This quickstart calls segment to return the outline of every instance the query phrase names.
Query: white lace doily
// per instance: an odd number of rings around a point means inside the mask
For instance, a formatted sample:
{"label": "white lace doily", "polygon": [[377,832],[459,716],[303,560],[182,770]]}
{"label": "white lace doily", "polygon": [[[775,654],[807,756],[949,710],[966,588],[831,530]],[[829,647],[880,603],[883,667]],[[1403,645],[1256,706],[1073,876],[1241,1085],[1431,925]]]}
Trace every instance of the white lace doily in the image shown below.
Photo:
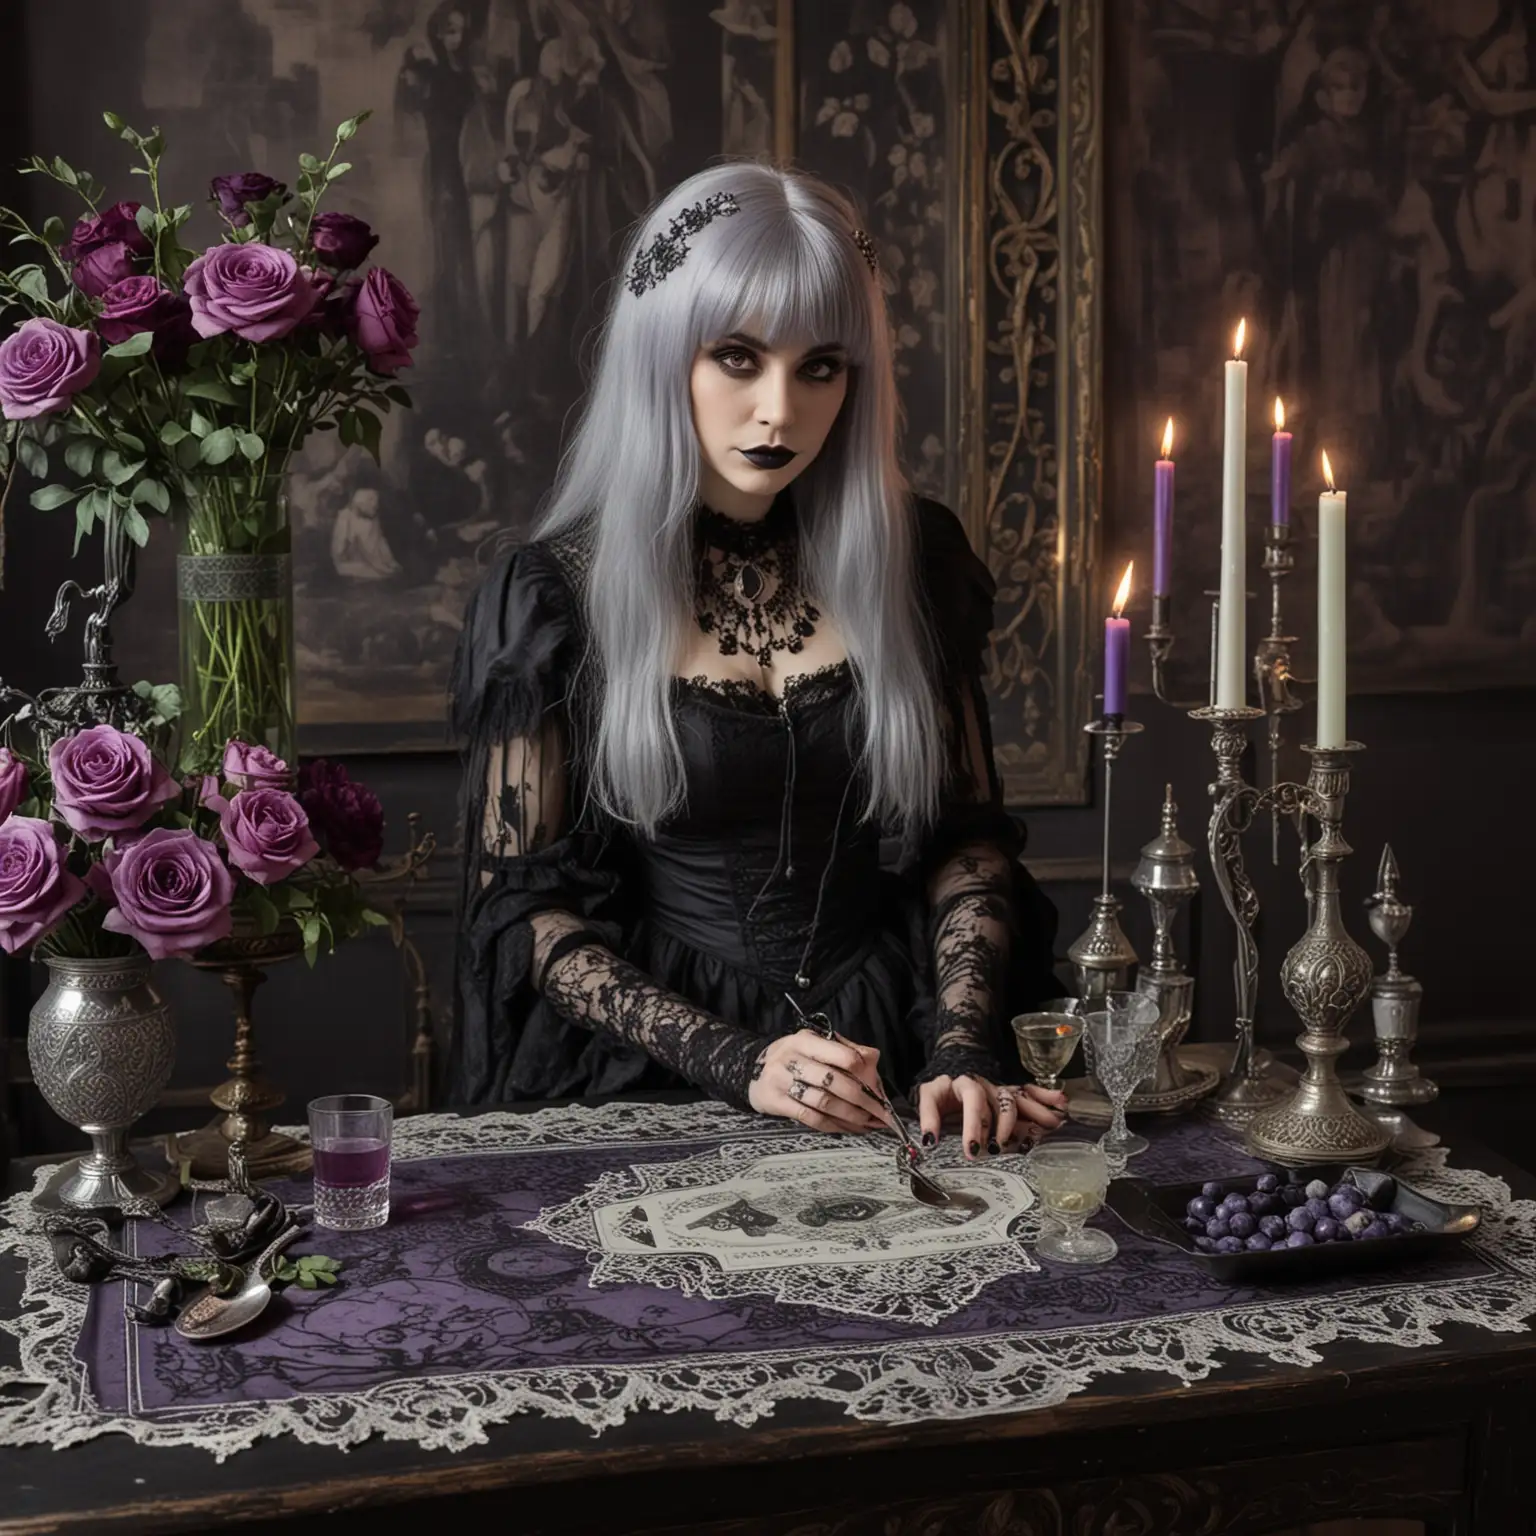
{"label": "white lace doily", "polygon": [[[1507,1333],[1525,1331],[1536,1312],[1536,1201],[1513,1201],[1504,1181],[1477,1171],[1447,1168],[1444,1148],[1419,1154],[1398,1171],[1437,1199],[1481,1205],[1485,1217],[1474,1247],[1489,1267],[1430,1285],[1375,1279],[1345,1291],[1165,1312],[1131,1322],[1084,1323],[1026,1333],[1016,1323],[961,1335],[923,1335],[871,1345],[830,1344],[811,1337],[796,1350],[657,1356],[619,1367],[558,1366],[437,1376],[419,1373],[366,1389],[233,1403],[156,1418],[102,1411],[73,1352],[86,1314],[87,1291],[59,1277],[24,1193],[0,1204],[0,1251],[19,1255],[27,1265],[22,1312],[0,1323],[19,1342],[20,1367],[0,1372],[0,1443],[66,1446],[106,1432],[122,1432],[143,1445],[197,1445],[221,1460],[270,1435],[291,1434],[303,1442],[345,1449],[375,1435],[453,1451],[484,1442],[489,1428],[526,1412],[556,1416],[600,1432],[639,1412],[696,1410],[744,1427],[796,1399],[828,1404],[857,1419],[894,1424],[972,1417],[1057,1404],[1099,1379],[1125,1372],[1154,1372],[1188,1383],[1203,1379],[1236,1354],[1294,1366],[1317,1365],[1326,1346],[1341,1338],[1416,1348],[1440,1343],[1445,1325],[1464,1324]],[[607,1144],[623,1162],[627,1143],[767,1140],[740,1116],[715,1104],[552,1109],[524,1115],[420,1116],[399,1121],[393,1134],[398,1159]],[[1138,1276],[1100,1271],[1118,1285],[1135,1285]],[[1049,1272],[1028,1277],[1026,1285],[1048,1284]]]}

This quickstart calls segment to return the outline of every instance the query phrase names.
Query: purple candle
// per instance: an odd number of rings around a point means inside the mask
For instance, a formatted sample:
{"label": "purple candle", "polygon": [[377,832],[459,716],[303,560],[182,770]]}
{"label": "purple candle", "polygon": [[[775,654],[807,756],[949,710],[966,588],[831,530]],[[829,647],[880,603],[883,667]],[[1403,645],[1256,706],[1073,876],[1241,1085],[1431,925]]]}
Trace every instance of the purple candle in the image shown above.
{"label": "purple candle", "polygon": [[1292,434],[1284,430],[1285,416],[1283,401],[1277,396],[1275,403],[1275,430],[1272,440],[1272,523],[1277,526],[1289,524],[1290,517]]}
{"label": "purple candle", "polygon": [[1128,565],[1116,594],[1112,616],[1105,620],[1105,661],[1103,699],[1103,713],[1106,718],[1122,719],[1126,712],[1130,638],[1130,621],[1121,616],[1128,599],[1134,563]]}
{"label": "purple candle", "polygon": [[1165,427],[1161,455],[1155,466],[1155,488],[1153,590],[1155,596],[1168,596],[1171,585],[1171,543],[1174,497],[1175,466],[1171,456],[1173,437],[1173,423],[1170,417]]}

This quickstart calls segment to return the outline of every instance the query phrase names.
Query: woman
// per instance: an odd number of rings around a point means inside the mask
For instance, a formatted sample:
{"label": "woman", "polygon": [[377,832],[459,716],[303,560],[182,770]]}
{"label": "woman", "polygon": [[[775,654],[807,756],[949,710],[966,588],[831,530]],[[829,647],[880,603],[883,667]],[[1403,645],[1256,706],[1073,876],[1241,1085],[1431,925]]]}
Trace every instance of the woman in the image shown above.
{"label": "woman", "polygon": [[[454,672],[455,722],[469,741],[466,881],[452,1097],[477,1103],[691,1083],[732,1104],[828,1131],[867,1131],[885,1119],[869,1092],[881,1080],[915,1099],[927,1145],[958,1114],[967,1157],[979,1157],[1061,1123],[1063,1096],[1004,1086],[998,1022],[1051,991],[1053,913],[1016,860],[1023,834],[1002,808],[978,668],[992,620],[993,582],[950,511],[909,495],[896,461],[897,398],[874,249],[843,197],[806,175],[737,162],[703,171],[662,199],[630,240],[585,411],[534,542],[501,558],[471,604]],[[901,839],[896,870],[880,868],[881,829]],[[840,1041],[801,1027],[801,1013],[825,1012]]]}

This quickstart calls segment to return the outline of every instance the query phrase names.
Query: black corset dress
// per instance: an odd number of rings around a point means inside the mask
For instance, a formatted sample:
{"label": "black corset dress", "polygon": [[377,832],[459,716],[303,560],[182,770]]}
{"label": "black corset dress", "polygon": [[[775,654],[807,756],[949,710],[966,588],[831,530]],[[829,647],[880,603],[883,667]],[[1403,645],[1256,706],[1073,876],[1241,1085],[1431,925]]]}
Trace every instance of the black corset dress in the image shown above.
{"label": "black corset dress", "polygon": [[934,963],[924,873],[960,844],[986,838],[1013,854],[1015,931],[986,1053],[972,1053],[965,1068],[1018,1080],[1006,1019],[1057,989],[1050,967],[1055,913],[1019,863],[1023,829],[1001,806],[977,669],[992,619],[993,582],[952,514],[933,502],[915,502],[918,562],[942,657],[946,700],[955,719],[963,692],[979,701],[989,795],[946,799],[939,822],[922,835],[893,831],[882,867],[882,829],[858,821],[864,790],[856,770],[857,682],[847,661],[791,678],[781,701],[749,684],[674,679],[673,702],[686,773],[687,806],[648,840],[603,819],[583,797],[581,763],[569,761],[560,834],[515,859],[477,860],[489,753],[493,744],[532,735],[552,711],[564,710],[582,647],[581,558],[569,545],[532,544],[501,558],[471,604],[455,673],[455,721],[470,746],[466,770],[466,871],[457,974],[458,1013],[449,1089],[451,1103],[473,1105],[685,1085],[624,1034],[573,1022],[533,986],[531,914],[567,910],[644,975],[732,1029],[744,1048],[727,1072],[683,1071],[694,1083],[737,1103],[745,1099],[744,1063],[769,1039],[799,1027],[786,991],[808,1012],[822,1009],[845,1037],[880,1048],[882,1075],[902,1093],[926,1072],[935,1037]]}

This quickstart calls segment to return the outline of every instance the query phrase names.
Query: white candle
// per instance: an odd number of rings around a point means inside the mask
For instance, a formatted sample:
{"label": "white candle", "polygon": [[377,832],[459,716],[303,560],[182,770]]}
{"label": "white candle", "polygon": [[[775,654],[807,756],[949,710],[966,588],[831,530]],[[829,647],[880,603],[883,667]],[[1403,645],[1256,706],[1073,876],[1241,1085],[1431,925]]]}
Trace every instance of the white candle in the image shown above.
{"label": "white candle", "polygon": [[1317,663],[1317,715],[1315,745],[1335,749],[1346,742],[1346,494],[1336,490],[1326,451],[1322,456],[1323,472],[1328,489],[1320,495],[1318,512]]}
{"label": "white candle", "polygon": [[1246,539],[1245,532],[1247,363],[1241,358],[1246,322],[1239,322],[1234,344],[1234,358],[1225,363],[1225,393],[1219,631],[1218,635],[1216,705],[1224,710],[1246,706],[1248,659],[1246,653]]}

